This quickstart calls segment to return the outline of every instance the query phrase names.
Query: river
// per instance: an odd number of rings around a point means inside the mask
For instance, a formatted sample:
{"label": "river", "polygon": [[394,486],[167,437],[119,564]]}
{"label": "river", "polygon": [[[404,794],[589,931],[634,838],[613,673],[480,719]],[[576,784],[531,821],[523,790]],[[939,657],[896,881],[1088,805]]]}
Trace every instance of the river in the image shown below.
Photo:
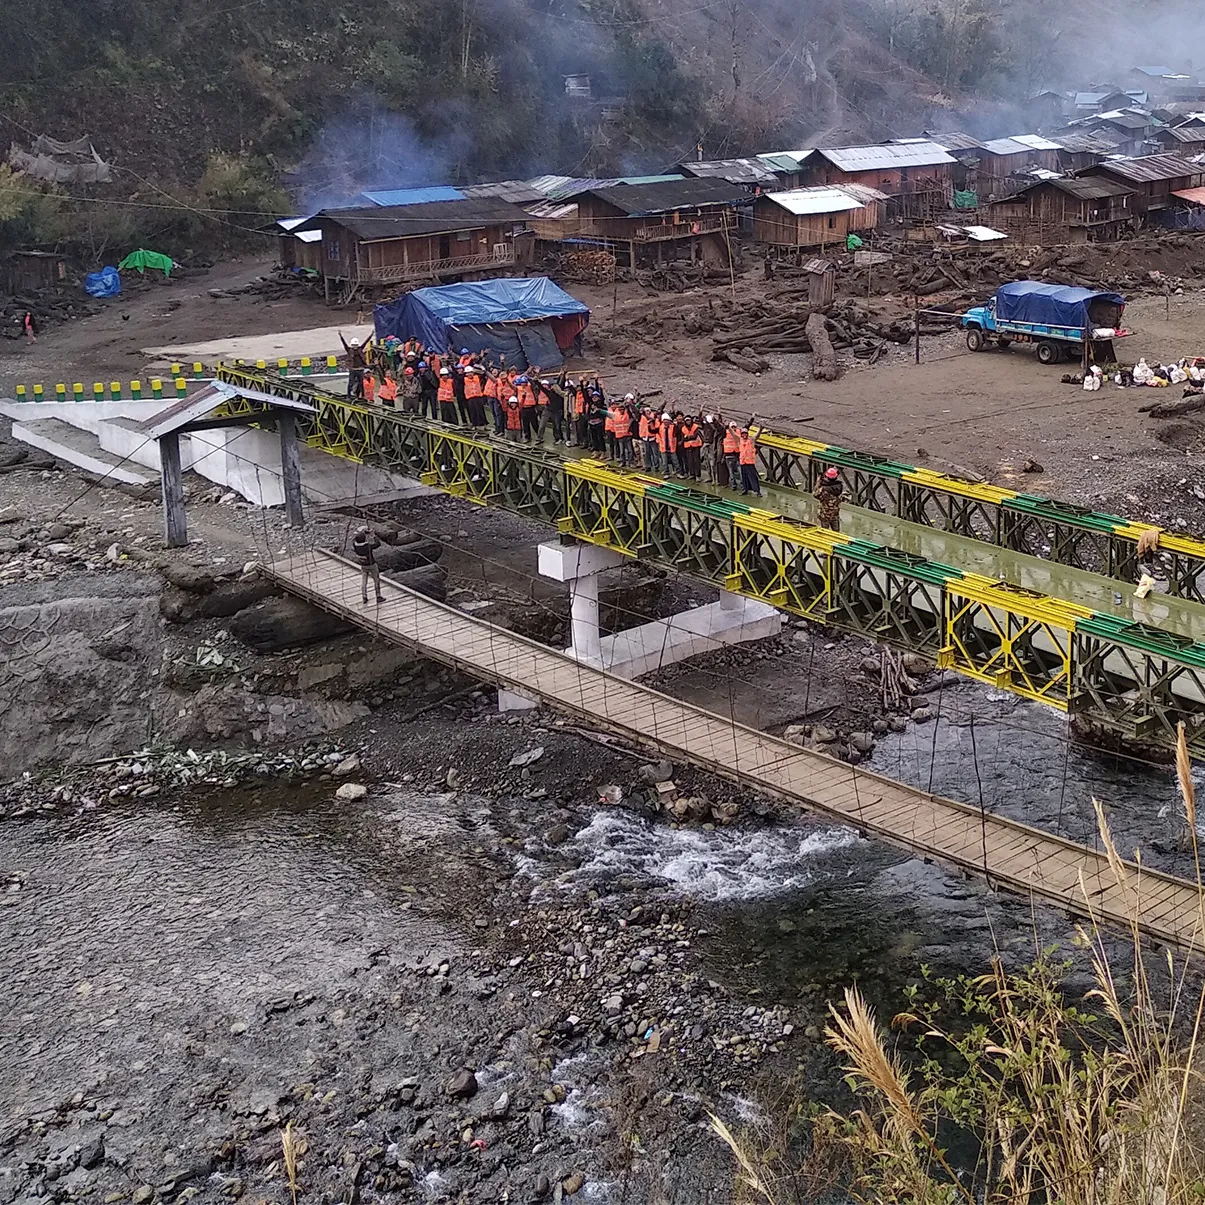
{"label": "river", "polygon": [[[600,806],[579,787],[571,800],[522,789],[435,791],[426,785],[379,782],[365,801],[336,803],[331,782],[109,804],[76,816],[59,814],[0,824],[0,969],[6,1000],[0,1031],[0,1202],[287,1199],[280,1131],[291,1120],[306,1137],[299,1199],[500,1200],[508,1185],[521,1199],[580,1171],[587,1200],[728,1201],[732,1169],[701,1117],[706,1104],[738,1126],[764,1109],[758,1087],[801,1066],[834,1080],[838,1071],[818,1037],[826,1002],[853,980],[885,1011],[920,965],[970,970],[996,949],[1021,962],[1034,950],[1032,909],[814,817],[769,824],[751,817],[730,828],[677,828],[638,810]],[[941,721],[882,739],[869,767],[924,787],[984,805],[1092,841],[1092,796],[1106,800],[1123,850],[1140,842],[1152,861],[1182,873],[1173,772],[1067,747],[1058,716],[1017,700],[955,686],[944,693]],[[544,782],[603,755],[549,733]],[[466,1065],[477,1073],[473,1099],[448,1097],[446,1079]],[[672,1037],[656,1060],[630,1017]],[[1067,922],[1039,909],[1042,935],[1067,939]],[[605,999],[619,991],[627,1009],[608,1026]],[[528,742],[521,727],[497,729],[518,750]],[[624,1137],[637,1117],[642,1138],[637,1149]]]}

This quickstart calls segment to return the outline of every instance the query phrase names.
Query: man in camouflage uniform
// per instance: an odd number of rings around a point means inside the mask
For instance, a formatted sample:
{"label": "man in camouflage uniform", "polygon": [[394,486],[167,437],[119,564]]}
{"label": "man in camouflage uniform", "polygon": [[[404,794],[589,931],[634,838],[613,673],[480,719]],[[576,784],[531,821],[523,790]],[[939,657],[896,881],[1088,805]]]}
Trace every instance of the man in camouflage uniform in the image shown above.
{"label": "man in camouflage uniform", "polygon": [[843,493],[843,487],[837,467],[829,467],[812,492],[819,505],[818,522],[819,526],[835,531],[840,531],[840,506]]}

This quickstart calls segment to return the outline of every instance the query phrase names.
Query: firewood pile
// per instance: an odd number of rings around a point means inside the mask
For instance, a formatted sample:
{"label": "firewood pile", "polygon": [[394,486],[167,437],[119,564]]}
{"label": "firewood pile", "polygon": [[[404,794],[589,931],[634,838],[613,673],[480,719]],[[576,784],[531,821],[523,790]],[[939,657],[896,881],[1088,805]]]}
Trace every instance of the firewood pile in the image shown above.
{"label": "firewood pile", "polygon": [[731,279],[729,269],[725,266],[701,262],[693,264],[686,263],[660,265],[654,268],[636,270],[635,279],[643,287],[655,292],[668,292],[683,293],[689,289],[709,284],[726,283]]}
{"label": "firewood pile", "polygon": [[561,252],[555,256],[552,268],[552,275],[569,282],[592,284],[609,284],[616,276],[616,259],[613,253],[603,250]]}
{"label": "firewood pile", "polygon": [[33,314],[35,325],[39,330],[61,322],[87,317],[99,312],[102,307],[89,299],[85,293],[74,294],[61,290],[22,293],[11,296],[0,296],[0,335],[12,339],[23,338],[23,318],[26,311]]}
{"label": "firewood pile", "polygon": [[[748,364],[762,362],[758,357],[767,353],[786,354],[807,354],[816,351],[813,338],[808,333],[809,319],[819,318],[831,347],[819,349],[823,358],[842,350],[852,351],[854,356],[872,363],[883,355],[888,343],[905,344],[912,340],[915,325],[911,320],[884,322],[873,321],[865,306],[853,301],[837,302],[823,311],[814,311],[788,289],[774,298],[751,303],[738,312],[727,311],[721,316],[710,309],[687,317],[686,326],[688,333],[699,334],[710,333],[713,337],[712,360],[725,360],[749,371],[763,371]],[[818,329],[813,322],[813,334]]]}

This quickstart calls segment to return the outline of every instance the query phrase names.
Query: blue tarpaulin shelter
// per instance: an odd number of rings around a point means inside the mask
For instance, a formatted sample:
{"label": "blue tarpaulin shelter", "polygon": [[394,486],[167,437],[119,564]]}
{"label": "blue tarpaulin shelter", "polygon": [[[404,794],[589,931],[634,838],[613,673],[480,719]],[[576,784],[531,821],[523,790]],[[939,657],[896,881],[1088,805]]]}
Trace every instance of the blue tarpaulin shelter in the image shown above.
{"label": "blue tarpaulin shelter", "polygon": [[1002,321],[1083,329],[1089,325],[1114,325],[1119,319],[1126,302],[1120,294],[1032,281],[1020,281],[1002,286],[996,293],[996,319]]}
{"label": "blue tarpaulin shelter", "polygon": [[497,364],[503,356],[507,365],[523,368],[534,365],[547,370],[561,365],[563,351],[570,348],[589,322],[590,309],[545,277],[509,278],[417,289],[398,299],[375,307],[374,320],[378,340],[390,336],[403,340],[415,337],[432,350],[469,348]]}

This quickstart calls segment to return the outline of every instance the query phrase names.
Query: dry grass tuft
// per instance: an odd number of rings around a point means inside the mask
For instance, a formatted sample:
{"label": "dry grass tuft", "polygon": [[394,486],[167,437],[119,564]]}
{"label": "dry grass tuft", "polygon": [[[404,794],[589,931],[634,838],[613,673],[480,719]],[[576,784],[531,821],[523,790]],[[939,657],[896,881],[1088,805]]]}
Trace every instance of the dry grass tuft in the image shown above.
{"label": "dry grass tuft", "polygon": [[294,1129],[292,1122],[288,1122],[281,1134],[282,1151],[284,1163],[293,1205],[297,1205],[299,1187],[297,1175],[300,1157],[308,1150],[308,1145],[302,1133]]}

